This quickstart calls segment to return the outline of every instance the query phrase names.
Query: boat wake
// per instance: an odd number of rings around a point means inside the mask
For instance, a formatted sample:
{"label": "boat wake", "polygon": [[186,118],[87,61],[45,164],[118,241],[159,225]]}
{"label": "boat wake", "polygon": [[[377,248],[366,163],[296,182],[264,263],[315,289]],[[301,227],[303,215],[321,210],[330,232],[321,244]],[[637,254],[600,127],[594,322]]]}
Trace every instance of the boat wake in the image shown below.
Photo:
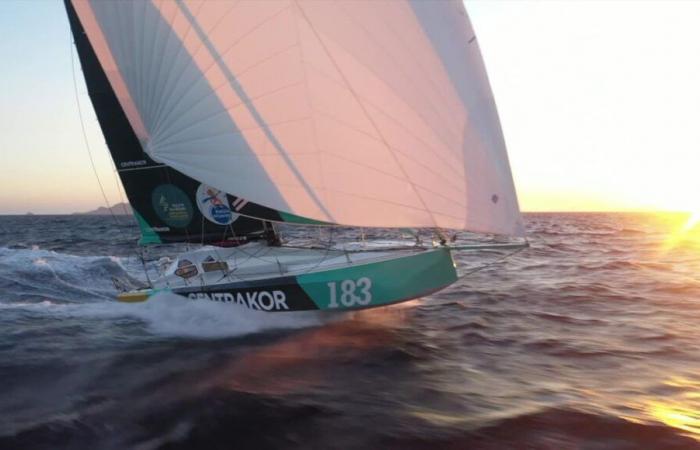
{"label": "boat wake", "polygon": [[201,338],[215,338],[232,337],[275,330],[302,328],[318,325],[328,321],[328,317],[316,312],[277,313],[273,314],[253,310],[233,304],[223,304],[206,301],[191,300],[169,293],[158,293],[144,303],[126,304],[116,301],[117,290],[111,284],[110,277],[116,277],[142,281],[139,263],[133,258],[121,258],[106,256],[77,256],[39,249],[20,249],[0,248],[0,308],[7,314],[14,310],[17,314],[36,316],[41,315],[58,319],[75,318],[84,318],[114,320],[125,319],[142,323],[148,332],[159,336]]}

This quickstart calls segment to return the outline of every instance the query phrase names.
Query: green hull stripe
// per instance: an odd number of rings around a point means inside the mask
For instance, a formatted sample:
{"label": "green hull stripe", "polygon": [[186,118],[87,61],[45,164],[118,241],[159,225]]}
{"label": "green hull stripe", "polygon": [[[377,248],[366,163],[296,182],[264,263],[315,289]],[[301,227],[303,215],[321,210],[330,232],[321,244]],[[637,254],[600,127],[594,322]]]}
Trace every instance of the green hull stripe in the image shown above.
{"label": "green hull stripe", "polygon": [[[313,273],[297,276],[297,282],[320,309],[335,310],[362,308],[382,305],[413,298],[444,288],[457,280],[456,270],[449,250],[441,248],[390,260]],[[371,286],[367,288],[367,282],[363,278],[370,279]],[[343,288],[342,284],[346,280],[352,280]],[[331,294],[335,287],[335,295]]]}
{"label": "green hull stripe", "polygon": [[140,245],[159,244],[163,243],[158,235],[138,212],[134,209],[134,214],[136,218],[140,228],[142,236],[137,243]]}

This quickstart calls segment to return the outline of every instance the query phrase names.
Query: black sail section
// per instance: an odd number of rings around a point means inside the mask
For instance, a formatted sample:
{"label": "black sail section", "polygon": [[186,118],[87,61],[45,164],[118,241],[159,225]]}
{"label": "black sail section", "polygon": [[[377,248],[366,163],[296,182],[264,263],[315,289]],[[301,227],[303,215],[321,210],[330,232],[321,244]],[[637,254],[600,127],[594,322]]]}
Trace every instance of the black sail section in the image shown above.
{"label": "black sail section", "polygon": [[102,131],[126,193],[142,232],[141,244],[184,242],[211,243],[224,245],[262,237],[269,228],[261,219],[283,222],[311,223],[304,219],[277,211],[220,191],[153,160],[145,153],[119,102],[79,20],[70,0],[64,1],[88,91]]}

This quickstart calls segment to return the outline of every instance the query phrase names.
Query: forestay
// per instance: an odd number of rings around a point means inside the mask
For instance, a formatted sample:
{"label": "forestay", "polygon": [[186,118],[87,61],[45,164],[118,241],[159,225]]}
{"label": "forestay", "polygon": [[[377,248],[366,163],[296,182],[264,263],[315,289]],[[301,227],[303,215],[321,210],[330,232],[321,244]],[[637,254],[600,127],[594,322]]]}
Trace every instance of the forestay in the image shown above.
{"label": "forestay", "polygon": [[322,221],[346,225],[385,227],[438,227],[507,234],[522,234],[522,224],[498,116],[475,35],[461,1],[266,1],[125,1],[73,0],[75,9],[133,129],[150,157],[209,185],[279,211]]}

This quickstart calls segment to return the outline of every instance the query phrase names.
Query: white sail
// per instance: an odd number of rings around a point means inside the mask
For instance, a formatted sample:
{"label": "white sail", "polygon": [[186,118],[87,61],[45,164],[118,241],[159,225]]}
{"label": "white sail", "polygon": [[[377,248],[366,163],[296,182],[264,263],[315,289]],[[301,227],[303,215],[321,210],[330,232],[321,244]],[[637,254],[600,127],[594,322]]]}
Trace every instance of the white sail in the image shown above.
{"label": "white sail", "polygon": [[72,0],[79,17],[130,122],[150,157],[214,187],[280,211],[316,220],[354,226],[383,227],[437,227],[506,234],[522,234],[522,224],[498,116],[475,36],[461,1],[348,0],[133,1]]}

